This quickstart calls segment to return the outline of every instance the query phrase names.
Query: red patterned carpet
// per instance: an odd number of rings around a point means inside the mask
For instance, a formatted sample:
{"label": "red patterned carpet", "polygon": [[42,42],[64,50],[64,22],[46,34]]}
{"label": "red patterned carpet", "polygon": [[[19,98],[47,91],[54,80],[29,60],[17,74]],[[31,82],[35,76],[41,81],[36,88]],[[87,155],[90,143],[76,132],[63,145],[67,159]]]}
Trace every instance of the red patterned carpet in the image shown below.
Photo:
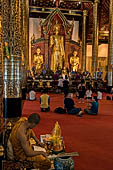
{"label": "red patterned carpet", "polygon": [[[79,153],[79,157],[75,157],[75,170],[113,170],[113,101],[109,101],[105,99],[105,95],[103,100],[99,101],[99,112],[98,116],[93,116],[84,114],[83,117],[78,117],[74,115],[68,115],[66,114],[62,115],[55,113],[54,114],[54,109],[59,106],[63,107],[63,99],[64,101],[63,95],[54,94],[50,94],[51,100],[51,111],[47,113],[41,112],[40,113],[39,98],[40,94],[38,92],[37,97],[37,101],[25,101],[23,108],[23,116],[27,116],[31,113],[36,112],[40,114],[41,118],[40,124],[34,129],[35,132],[38,138],[41,134],[51,133],[52,130],[56,121],[58,121],[61,127],[62,132],[62,136],[63,136],[67,152],[72,152],[76,151]],[[77,106],[82,107],[82,110],[85,106],[85,104],[78,104],[76,99],[75,101],[76,105]]]}

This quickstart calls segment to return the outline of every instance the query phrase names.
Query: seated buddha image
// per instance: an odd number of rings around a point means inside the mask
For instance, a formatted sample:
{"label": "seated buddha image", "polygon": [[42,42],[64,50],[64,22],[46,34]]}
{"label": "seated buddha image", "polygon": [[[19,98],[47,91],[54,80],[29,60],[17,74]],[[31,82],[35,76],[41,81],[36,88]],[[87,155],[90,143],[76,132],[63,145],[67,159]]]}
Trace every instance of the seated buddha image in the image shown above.
{"label": "seated buddha image", "polygon": [[51,53],[51,70],[54,72],[56,72],[57,69],[62,69],[63,67],[63,63],[65,58],[64,45],[64,37],[61,35],[59,35],[60,29],[60,23],[59,25],[57,19],[56,22],[54,26],[53,27],[54,35],[51,35],[50,38],[50,47],[52,52]]}
{"label": "seated buddha image", "polygon": [[74,51],[72,56],[70,58],[71,71],[78,71],[79,65],[79,57],[77,57],[77,51]]}
{"label": "seated buddha image", "polygon": [[43,62],[43,55],[41,55],[41,51],[40,48],[37,48],[36,50],[36,54],[34,54],[34,58],[33,62],[36,68],[36,71],[41,70]]}

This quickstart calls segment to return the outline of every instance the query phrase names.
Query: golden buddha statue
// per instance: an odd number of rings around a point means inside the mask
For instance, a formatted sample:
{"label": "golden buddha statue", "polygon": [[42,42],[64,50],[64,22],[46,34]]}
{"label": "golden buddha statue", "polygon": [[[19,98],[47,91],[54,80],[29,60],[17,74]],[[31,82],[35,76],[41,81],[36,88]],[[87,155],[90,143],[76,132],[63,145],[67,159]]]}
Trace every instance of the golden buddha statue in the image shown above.
{"label": "golden buddha statue", "polygon": [[48,81],[47,80],[46,86],[47,88],[51,88],[50,82]]}
{"label": "golden buddha statue", "polygon": [[58,122],[57,123],[56,121],[55,126],[53,130],[51,138],[52,138],[53,146],[53,150],[56,151],[61,151],[63,148],[62,142],[63,144],[63,142],[61,138],[61,130],[60,126]]}
{"label": "golden buddha statue", "polygon": [[40,79],[38,87],[42,88],[43,87],[43,83],[42,79]]}
{"label": "golden buddha statue", "polygon": [[50,48],[52,48],[51,59],[51,71],[52,69],[55,73],[57,69],[62,69],[63,65],[63,62],[65,58],[64,45],[64,37],[60,35],[59,34],[60,29],[60,25],[59,25],[57,20],[56,19],[56,23],[53,27],[53,32],[54,30],[55,34],[50,36]]}
{"label": "golden buddha statue", "polygon": [[74,55],[70,57],[71,72],[72,71],[77,71],[79,67],[79,57],[77,57],[77,51],[74,51],[73,54]]}
{"label": "golden buddha statue", "polygon": [[34,63],[36,67],[36,71],[41,70],[43,62],[43,55],[40,54],[41,51],[40,48],[37,48],[36,53],[34,56],[34,60],[33,63]]}

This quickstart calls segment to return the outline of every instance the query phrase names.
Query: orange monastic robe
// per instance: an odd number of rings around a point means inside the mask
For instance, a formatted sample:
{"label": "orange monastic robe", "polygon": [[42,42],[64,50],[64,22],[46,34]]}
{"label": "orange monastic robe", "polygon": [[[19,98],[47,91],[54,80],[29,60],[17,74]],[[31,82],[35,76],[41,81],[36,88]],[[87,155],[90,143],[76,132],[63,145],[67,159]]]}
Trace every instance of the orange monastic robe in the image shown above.
{"label": "orange monastic robe", "polygon": [[[29,157],[26,156],[22,147],[21,146],[21,145],[16,136],[17,129],[18,129],[22,122],[27,120],[27,118],[23,117],[24,118],[20,118],[20,119],[13,128],[11,133],[10,135],[10,139],[13,149],[14,155],[17,160],[24,160],[22,161],[27,160],[35,162],[33,164],[35,169],[36,168],[42,170],[47,170],[49,169],[51,164],[50,165],[50,160],[46,159],[44,156],[40,155]],[[31,133],[35,133],[31,130],[33,129],[30,129],[28,130],[26,135],[27,135],[28,140],[30,140]],[[29,145],[31,149],[33,148]]]}

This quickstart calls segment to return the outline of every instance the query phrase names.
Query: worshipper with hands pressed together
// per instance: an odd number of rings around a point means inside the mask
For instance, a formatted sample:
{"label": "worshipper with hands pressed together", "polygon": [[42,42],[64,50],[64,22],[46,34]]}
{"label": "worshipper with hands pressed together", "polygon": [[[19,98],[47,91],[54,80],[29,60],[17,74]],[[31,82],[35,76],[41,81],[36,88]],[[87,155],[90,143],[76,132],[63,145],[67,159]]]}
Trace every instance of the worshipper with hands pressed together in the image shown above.
{"label": "worshipper with hands pressed together", "polygon": [[43,90],[43,93],[40,97],[40,107],[42,112],[46,112],[50,111],[50,96],[46,93],[48,93],[48,89],[47,88]]}
{"label": "worshipper with hands pressed together", "polygon": [[87,108],[85,109],[84,110],[85,113],[89,115],[97,115],[98,113],[98,108],[99,106],[97,96],[95,96],[91,99],[93,100],[87,104]]}
{"label": "worshipper with hands pressed together", "polygon": [[72,94],[71,93],[67,93],[65,96],[64,103],[64,107],[66,110],[68,114],[74,114],[81,117],[82,116],[82,112],[81,108],[76,108],[75,105],[74,100],[72,98]]}
{"label": "worshipper with hands pressed together", "polygon": [[38,168],[42,170],[47,170],[49,169],[51,165],[50,161],[47,157],[47,153],[42,151],[34,151],[32,148],[32,146],[29,141],[31,137],[36,141],[37,145],[43,147],[44,145],[40,142],[39,141],[36,137],[32,129],[33,128],[37,125],[38,125],[40,121],[40,117],[37,113],[33,113],[27,118],[23,117],[18,121],[17,122],[13,128],[10,135],[9,139],[12,145],[13,150],[15,158],[18,160],[25,161],[23,160],[33,161],[33,166],[38,169]]}
{"label": "worshipper with hands pressed together", "polygon": [[36,93],[33,88],[32,88],[29,93],[29,100],[32,101],[36,100]]}

